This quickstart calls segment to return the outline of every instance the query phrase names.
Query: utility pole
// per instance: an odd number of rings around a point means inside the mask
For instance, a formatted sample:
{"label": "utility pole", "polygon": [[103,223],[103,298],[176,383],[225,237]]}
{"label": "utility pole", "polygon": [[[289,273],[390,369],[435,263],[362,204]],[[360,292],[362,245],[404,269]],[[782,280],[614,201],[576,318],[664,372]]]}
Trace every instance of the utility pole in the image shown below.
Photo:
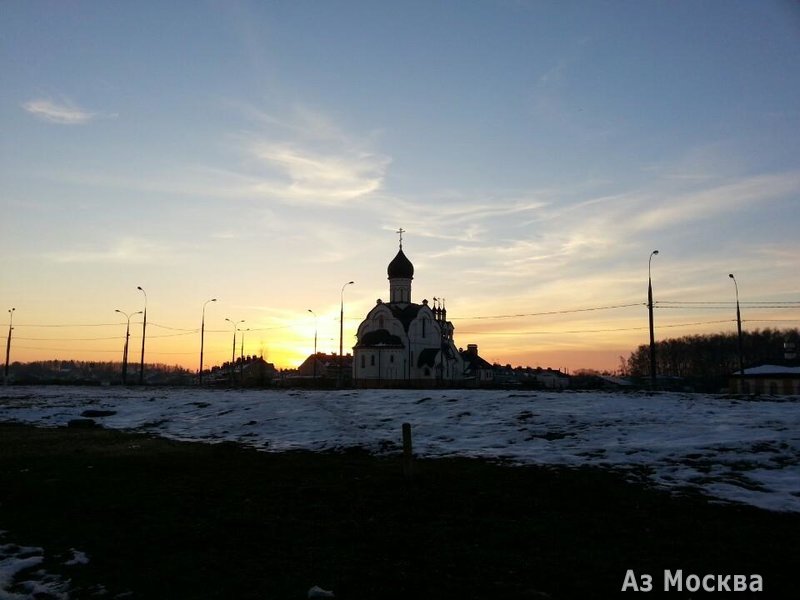
{"label": "utility pole", "polygon": [[144,294],[144,308],[143,313],[142,336],[141,356],[140,360],[139,383],[141,386],[144,382],[144,367],[145,345],[145,341],[147,318],[147,295],[145,291],[140,285],[136,288]]}
{"label": "utility pole", "polygon": [[656,353],[654,335],[653,299],[651,275],[651,266],[652,256],[659,254],[658,249],[651,252],[648,263],[648,300],[649,322],[650,348],[650,367],[651,389],[656,390],[657,375],[656,370]]}
{"label": "utility pole", "polygon": [[11,342],[13,327],[13,315],[16,308],[12,308],[8,310],[10,316],[9,323],[9,327],[7,339],[6,350],[5,364],[4,375],[4,386],[8,384],[9,366],[10,352]]}

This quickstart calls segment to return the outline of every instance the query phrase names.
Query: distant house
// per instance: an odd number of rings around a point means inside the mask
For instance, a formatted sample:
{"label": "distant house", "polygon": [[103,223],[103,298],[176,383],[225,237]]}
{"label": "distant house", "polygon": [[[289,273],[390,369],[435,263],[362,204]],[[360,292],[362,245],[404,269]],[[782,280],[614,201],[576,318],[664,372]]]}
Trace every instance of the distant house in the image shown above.
{"label": "distant house", "polygon": [[261,387],[268,386],[277,378],[278,372],[273,364],[266,361],[263,357],[252,356],[238,357],[234,363],[227,362],[220,366],[213,366],[204,378],[204,382],[208,385],[225,386]]}
{"label": "distant house", "polygon": [[460,349],[459,353],[464,361],[465,369],[465,378],[473,382],[478,385],[491,385],[494,381],[494,370],[493,365],[479,356],[477,344],[468,344],[466,351]]}
{"label": "distant house", "polygon": [[262,357],[254,357],[245,357],[244,364],[240,366],[241,384],[247,387],[259,387],[269,385],[271,381],[277,377],[277,371],[273,363],[268,362]]}
{"label": "distant house", "polygon": [[800,395],[800,367],[773,365],[763,365],[745,369],[743,373],[739,370],[730,377],[729,388],[732,393],[749,394],[792,395]]}
{"label": "distant house", "polygon": [[565,389],[570,386],[570,377],[558,370],[537,368],[537,369],[533,371],[533,376],[539,383],[543,387],[547,389]]}
{"label": "distant house", "polygon": [[349,375],[352,367],[352,356],[348,354],[342,357],[338,354],[334,353],[328,354],[324,353],[310,354],[297,369],[297,375],[301,377],[336,378],[341,368],[343,374]]}

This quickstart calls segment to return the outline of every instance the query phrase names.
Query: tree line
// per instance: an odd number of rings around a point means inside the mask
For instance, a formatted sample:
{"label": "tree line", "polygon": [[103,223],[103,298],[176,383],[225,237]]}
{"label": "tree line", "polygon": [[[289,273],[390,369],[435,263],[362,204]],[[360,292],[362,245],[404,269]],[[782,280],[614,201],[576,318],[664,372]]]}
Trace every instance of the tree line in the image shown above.
{"label": "tree line", "polygon": [[[686,380],[699,390],[715,391],[725,386],[729,377],[739,369],[739,349],[737,332],[701,334],[663,340],[656,343],[656,370],[659,377],[674,377]],[[784,343],[793,343],[795,348],[800,348],[800,329],[767,329],[747,331],[742,333],[743,360],[745,368],[766,364],[786,364]],[[643,344],[631,353],[625,365],[625,375],[634,378],[647,378],[650,374],[650,344]]]}
{"label": "tree line", "polygon": [[[118,383],[123,363],[115,361],[46,360],[25,363],[13,362],[10,368],[12,379],[15,383],[74,383],[79,384],[88,383],[109,382]],[[150,383],[175,384],[190,382],[193,374],[188,370],[177,365],[158,364],[145,363],[145,373]],[[138,378],[139,363],[129,363],[129,380],[133,383]]]}

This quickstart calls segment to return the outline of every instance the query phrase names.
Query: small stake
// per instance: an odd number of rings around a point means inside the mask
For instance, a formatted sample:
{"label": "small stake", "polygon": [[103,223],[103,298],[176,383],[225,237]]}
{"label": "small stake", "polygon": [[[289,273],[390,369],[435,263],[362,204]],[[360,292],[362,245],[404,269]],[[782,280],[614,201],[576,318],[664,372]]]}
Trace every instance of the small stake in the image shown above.
{"label": "small stake", "polygon": [[412,468],[413,454],[412,442],[411,425],[408,423],[403,423],[402,427],[403,445],[403,451],[402,466],[404,478],[409,481],[413,478]]}

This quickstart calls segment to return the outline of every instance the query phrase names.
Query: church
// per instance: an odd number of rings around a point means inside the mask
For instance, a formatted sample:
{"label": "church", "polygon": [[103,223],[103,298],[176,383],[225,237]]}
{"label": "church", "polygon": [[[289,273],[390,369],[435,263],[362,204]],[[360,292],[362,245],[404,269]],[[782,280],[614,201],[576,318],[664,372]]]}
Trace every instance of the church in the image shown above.
{"label": "church", "polygon": [[357,342],[353,349],[353,376],[355,385],[364,387],[419,386],[445,385],[463,382],[465,375],[465,363],[453,340],[454,326],[448,319],[444,301],[434,298],[433,307],[425,300],[420,304],[412,302],[412,282],[415,268],[403,251],[401,228],[398,254],[388,264],[389,302],[378,301],[359,326],[357,332]]}

